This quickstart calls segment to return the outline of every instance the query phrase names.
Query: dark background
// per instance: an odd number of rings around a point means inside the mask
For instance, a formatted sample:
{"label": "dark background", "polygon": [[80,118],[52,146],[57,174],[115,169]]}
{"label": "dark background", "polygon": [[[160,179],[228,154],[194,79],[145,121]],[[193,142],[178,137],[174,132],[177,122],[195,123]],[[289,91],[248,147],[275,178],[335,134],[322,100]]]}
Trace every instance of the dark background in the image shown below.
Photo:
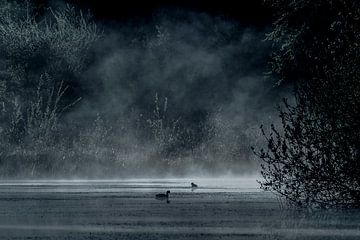
{"label": "dark background", "polygon": [[[258,140],[260,124],[267,124],[275,115],[275,107],[281,97],[287,93],[276,86],[271,76],[264,74],[269,72],[268,61],[272,45],[264,39],[271,26],[271,11],[259,1],[159,1],[130,1],[122,5],[120,1],[52,0],[35,0],[34,16],[38,22],[51,21],[63,12],[70,24],[57,29],[55,23],[48,42],[50,46],[59,35],[51,34],[59,32],[66,37],[69,32],[70,38],[60,38],[67,51],[64,60],[55,66],[57,79],[49,79],[49,85],[63,80],[68,89],[62,97],[61,107],[67,108],[59,117],[59,125],[51,139],[55,145],[62,144],[61,152],[50,150],[48,154],[39,167],[39,174],[50,174],[50,169],[59,169],[69,175],[98,176],[111,172],[117,175],[134,168],[134,175],[145,173],[151,175],[150,170],[156,173],[181,166],[183,172],[198,170],[215,174],[226,172],[248,172],[255,168],[250,147],[263,144]],[[33,148],[33,137],[26,133],[27,129],[19,123],[19,135],[16,131],[11,142],[27,141],[25,148]],[[44,67],[31,49],[29,56],[36,58],[33,72],[40,73]],[[91,38],[89,48],[76,53],[89,32]],[[67,70],[68,63],[76,63],[79,58],[81,63],[80,71]],[[30,161],[26,155],[16,162],[39,162],[37,155]],[[48,49],[45,43],[44,51],[40,48],[41,57],[48,59]],[[89,10],[93,18],[80,18],[79,8],[83,14]],[[64,161],[63,155],[69,160],[65,168],[53,165]],[[79,19],[84,21],[85,27],[77,29]],[[28,13],[28,5],[23,6],[21,14]],[[42,151],[45,141],[41,140],[37,146]],[[37,88],[35,79],[31,90],[35,92]],[[30,93],[23,93],[26,102]],[[45,98],[49,88],[44,86]],[[66,3],[76,7],[66,7]],[[13,172],[19,171],[15,166]]]}
{"label": "dark background", "polygon": [[[173,28],[186,22],[191,29],[192,20],[187,13],[205,13],[210,20],[219,17],[226,21],[239,23],[240,31],[232,34],[227,43],[220,44],[221,49],[236,44],[238,48],[226,53],[228,63],[224,63],[224,75],[211,76],[195,81],[186,87],[186,92],[183,97],[179,97],[178,91],[170,91],[167,85],[171,85],[174,90],[183,85],[181,76],[174,75],[168,80],[164,79],[158,82],[145,76],[137,76],[140,70],[148,66],[135,70],[131,67],[124,72],[134,72],[127,82],[122,72],[112,77],[111,81],[99,80],[102,76],[98,74],[99,65],[121,46],[130,46],[130,42],[124,42],[116,38],[100,44],[97,53],[97,61],[83,80],[82,86],[71,86],[78,94],[89,100],[88,109],[97,109],[93,112],[106,112],[107,118],[117,117],[124,114],[118,104],[126,105],[125,109],[130,112],[136,109],[146,115],[151,115],[153,110],[154,93],[159,93],[160,100],[169,95],[172,112],[167,112],[174,118],[180,116],[187,126],[197,126],[207,119],[208,114],[219,108],[225,108],[231,114],[230,118],[235,119],[236,114],[240,115],[245,119],[241,121],[235,120],[240,124],[244,121],[253,123],[271,112],[280,88],[274,89],[272,80],[262,79],[264,73],[268,71],[267,59],[269,52],[269,45],[264,41],[265,33],[270,26],[272,15],[271,10],[264,4],[264,0],[221,1],[179,0],[120,1],[78,0],[38,0],[38,7],[55,7],[68,3],[76,6],[85,11],[89,10],[94,19],[108,35],[133,35],[137,38],[136,32],[145,33],[145,35],[154,30],[151,26],[156,26],[159,12],[174,23]],[[242,37],[249,28],[251,39],[241,45]],[[136,91],[132,93],[130,98],[124,99],[118,96],[127,96],[132,90],[127,88],[131,85],[136,85]],[[203,43],[198,46],[206,45],[208,38],[215,37],[211,35],[201,35]],[[80,113],[86,120],[91,113],[87,110]],[[216,21],[209,21],[209,29],[213,28]],[[188,41],[192,41],[190,36],[183,36]],[[114,65],[113,71],[117,72],[118,66]],[[116,99],[113,104],[109,104],[110,99]],[[191,59],[193,53],[186,53]],[[120,85],[122,90],[116,90]],[[243,95],[249,96],[243,100]],[[196,39],[194,45],[198,44]],[[222,59],[219,54],[218,58]]]}
{"label": "dark background", "polygon": [[[130,18],[134,18],[146,20],[148,18],[156,11],[163,8],[170,9],[183,9],[200,12],[204,12],[215,15],[222,15],[238,21],[245,25],[252,25],[256,27],[262,28],[268,25],[271,21],[271,9],[264,4],[264,0],[245,0],[237,1],[225,0],[221,1],[179,0],[155,0],[143,1],[139,0],[127,1],[115,1],[83,0],[65,0],[66,3],[74,4],[83,9],[89,9],[96,19],[106,21],[126,21]],[[60,1],[44,0],[36,0],[35,2],[40,6],[49,6],[64,3]]]}
{"label": "dark background", "polygon": [[[161,96],[172,96],[171,103],[174,109],[174,116],[180,115],[197,126],[205,118],[212,106],[234,103],[238,109],[245,109],[252,114],[244,113],[240,114],[249,117],[253,122],[253,115],[264,112],[264,108],[273,108],[277,93],[281,88],[273,89],[274,81],[261,79],[268,70],[269,44],[264,39],[272,21],[272,12],[263,0],[246,0],[238,1],[224,0],[220,1],[182,0],[152,0],[146,1],[134,0],[130,1],[68,0],[34,0],[39,8],[44,9],[49,7],[56,8],[67,3],[77,6],[84,12],[88,10],[97,24],[105,31],[107,36],[97,49],[96,61],[82,80],[82,84],[71,86],[75,96],[82,96],[89,100],[89,109],[96,109],[101,112],[105,109],[104,105],[109,106],[106,112],[116,116],[120,114],[114,110],[123,102],[130,102],[126,107],[131,112],[133,108],[152,114],[153,107],[148,105],[153,101],[155,91]],[[180,100],[176,100],[177,93],[169,92],[166,86],[170,82],[177,88],[182,85],[182,78],[175,75],[170,79],[159,83],[149,84],[153,87],[144,87],[150,81],[155,81],[143,76],[138,76],[138,87],[135,79],[141,69],[126,69],[125,73],[134,72],[128,83],[122,74],[114,75],[110,84],[108,80],[98,80],[102,77],[98,72],[99,66],[113,53],[123,46],[131,46],[130,42],[123,41],[119,36],[131,39],[138,37],[137,32],[149,37],[148,33],[156,30],[152,25],[156,26],[159,12],[170,21],[174,22],[173,29],[185,22],[191,28],[193,19],[186,13],[205,13],[209,21],[204,25],[211,31],[216,20],[210,20],[219,17],[225,21],[238,23],[241,30],[237,33],[233,32],[227,43],[221,43],[219,47],[225,49],[233,44],[239,47],[227,53],[226,62],[222,63],[225,75],[211,76],[188,85],[186,95]],[[126,96],[130,91],[127,86],[136,84],[137,90],[130,99],[119,99],[118,96]],[[235,103],[242,94],[252,96],[247,99],[252,103]],[[196,49],[200,48],[212,37],[219,37],[210,35],[201,35],[202,41]],[[102,102],[108,102],[112,95],[116,95],[114,106]],[[242,36],[248,33],[251,39],[242,43]],[[182,36],[188,41],[192,41],[190,36]],[[82,115],[88,115],[90,111],[82,111]],[[124,91],[113,91],[120,86]],[[113,70],[117,71],[119,65],[114,65]],[[218,58],[222,59],[220,50]],[[198,44],[195,39],[194,46]],[[160,66],[153,66],[155,69]]]}

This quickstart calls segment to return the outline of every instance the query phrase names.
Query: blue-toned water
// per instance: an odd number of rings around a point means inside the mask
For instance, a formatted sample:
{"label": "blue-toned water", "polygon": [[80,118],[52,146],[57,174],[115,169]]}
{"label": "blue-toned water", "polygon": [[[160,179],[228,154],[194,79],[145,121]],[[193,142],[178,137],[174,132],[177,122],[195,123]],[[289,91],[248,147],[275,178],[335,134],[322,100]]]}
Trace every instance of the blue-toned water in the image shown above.
{"label": "blue-toned water", "polygon": [[[360,239],[360,210],[321,210],[311,211],[288,209],[276,196],[269,192],[264,192],[259,189],[255,178],[204,178],[198,179],[191,178],[187,179],[148,179],[85,181],[81,180],[33,181],[0,181],[0,239]],[[165,193],[167,189],[171,191],[168,202],[155,199],[155,193]],[[195,189],[190,187],[190,182],[194,182],[200,186]]]}

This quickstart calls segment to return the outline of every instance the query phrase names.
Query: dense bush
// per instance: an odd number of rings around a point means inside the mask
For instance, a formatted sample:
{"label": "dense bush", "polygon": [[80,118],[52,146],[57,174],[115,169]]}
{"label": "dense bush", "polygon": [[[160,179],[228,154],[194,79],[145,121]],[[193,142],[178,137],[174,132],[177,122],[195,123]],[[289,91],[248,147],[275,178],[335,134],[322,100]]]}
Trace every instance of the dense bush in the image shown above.
{"label": "dense bush", "polygon": [[276,191],[292,202],[304,206],[337,207],[360,207],[360,157],[359,153],[360,145],[360,114],[360,48],[359,44],[360,37],[359,12],[360,6],[358,1],[280,1],[268,1],[279,13],[272,32],[267,36],[274,44],[272,71],[280,77],[280,85],[292,80],[296,87],[294,91],[295,99],[294,104],[288,104],[285,100],[285,109],[279,109],[282,126],[272,126],[270,135],[264,131],[268,147],[256,153],[263,161],[262,174],[264,178],[260,185],[265,189]]}

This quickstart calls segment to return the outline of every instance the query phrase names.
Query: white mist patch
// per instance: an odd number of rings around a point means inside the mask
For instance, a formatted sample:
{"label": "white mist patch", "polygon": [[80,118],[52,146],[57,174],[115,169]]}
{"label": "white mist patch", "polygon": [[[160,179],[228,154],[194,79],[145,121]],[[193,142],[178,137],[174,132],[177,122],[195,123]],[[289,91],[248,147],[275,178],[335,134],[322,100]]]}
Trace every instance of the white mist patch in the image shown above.
{"label": "white mist patch", "polygon": [[[193,191],[205,193],[218,192],[260,192],[259,185],[256,181],[255,177],[230,177],[225,178],[169,178],[163,179],[145,178],[121,180],[39,180],[22,180],[0,181],[0,192],[79,192],[101,192],[105,193],[128,192],[149,192],[160,191],[167,189],[176,192],[184,192]],[[194,188],[191,187],[191,182],[197,183],[198,187]]]}

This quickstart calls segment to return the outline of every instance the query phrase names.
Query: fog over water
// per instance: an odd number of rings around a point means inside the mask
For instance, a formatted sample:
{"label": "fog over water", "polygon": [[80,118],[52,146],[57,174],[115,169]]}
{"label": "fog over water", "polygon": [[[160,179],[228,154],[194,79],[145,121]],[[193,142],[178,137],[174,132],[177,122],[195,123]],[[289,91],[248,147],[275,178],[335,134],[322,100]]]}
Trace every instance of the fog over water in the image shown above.
{"label": "fog over water", "polygon": [[[165,130],[165,135],[177,136],[183,140],[172,146],[167,141],[172,137],[163,137],[157,140],[167,143],[156,143],[160,152],[172,152],[172,148],[181,153],[181,158],[172,162],[179,162],[181,174],[194,174],[203,170],[209,174],[230,172],[241,174],[257,170],[256,164],[249,147],[261,144],[259,125],[274,121],[276,106],[287,91],[276,87],[271,79],[265,77],[269,45],[265,40],[264,29],[260,30],[250,26],[245,26],[228,18],[184,10],[164,9],[156,12],[149,22],[130,20],[122,24],[104,25],[104,37],[96,49],[96,59],[86,72],[83,78],[86,96],[67,116],[68,121],[79,121],[89,125],[88,120],[100,116],[106,125],[116,132],[114,141],[121,144],[128,154],[126,162],[152,151],[154,140],[149,132]],[[151,159],[149,168],[144,174],[164,169],[167,161],[154,163]],[[156,123],[149,130],[142,129],[150,120]],[[158,119],[163,122],[160,130],[156,124]],[[142,145],[142,151],[129,146]],[[190,158],[200,158],[189,163]],[[153,165],[158,169],[152,170]]]}
{"label": "fog over water", "polygon": [[[0,210],[0,237],[6,239],[26,239],[30,238],[43,239],[177,239],[295,239],[356,239],[360,236],[358,210],[347,210],[327,211],[322,209],[312,210],[287,208],[282,201],[273,194],[269,192],[260,191],[254,177],[236,178],[199,179],[193,178],[173,179],[151,179],[72,181],[67,180],[49,181],[6,181],[0,184],[1,201]],[[168,202],[155,199],[155,193],[160,193],[171,190]],[[190,181],[197,183],[199,187],[195,189],[191,188]]]}
{"label": "fog over water", "polygon": [[[199,1],[147,1],[141,4],[135,0],[128,2],[131,6],[118,6],[105,1],[71,0],[0,1],[0,239],[54,239],[59,240],[120,239],[223,240],[244,239],[263,240],[296,239],[323,240],[339,239],[354,240],[360,237],[360,210],[352,207],[359,205],[355,170],[343,181],[339,181],[338,176],[347,176],[348,166],[356,166],[356,151],[349,144],[335,144],[346,135],[357,144],[357,139],[349,135],[347,125],[339,125],[347,131],[345,135],[330,131],[338,122],[327,125],[321,115],[311,114],[310,107],[298,99],[300,89],[295,89],[293,79],[282,82],[270,73],[286,70],[289,59],[300,54],[300,61],[309,52],[292,46],[298,39],[310,41],[311,48],[323,45],[302,26],[298,34],[282,24],[289,18],[297,24],[304,20],[312,24],[313,16],[298,16],[306,7],[292,12],[292,6],[313,6],[309,1],[292,1],[280,9],[289,14],[271,26],[273,10],[261,0],[241,1],[233,4],[226,0],[203,3]],[[340,13],[334,18],[346,21],[355,15]],[[309,71],[322,69],[316,65],[324,60],[314,55],[315,64]],[[339,164],[348,151],[352,161]],[[313,5],[329,7],[342,1]],[[287,98],[294,108],[282,102],[282,98]],[[266,40],[267,32],[274,35],[272,41]],[[331,26],[331,32],[337,29],[337,19]],[[324,106],[337,108],[328,100]],[[345,91],[334,91],[336,98]],[[358,26],[349,24],[348,32]],[[87,7],[95,13],[87,16]],[[270,1],[274,6],[283,1]],[[287,107],[284,114],[278,107]]]}
{"label": "fog over water", "polygon": [[[15,26],[4,32],[2,50],[7,54],[4,58],[4,76],[17,83],[16,88],[6,88],[3,107],[4,116],[0,132],[5,140],[1,145],[5,156],[0,173],[3,178],[64,178],[97,179],[102,178],[212,176],[253,174],[258,171],[259,162],[255,161],[251,146],[262,147],[264,140],[259,129],[260,124],[269,125],[277,120],[276,105],[290,92],[283,86],[279,88],[267,74],[270,45],[265,39],[266,27],[261,28],[221,15],[187,9],[166,7],[155,9],[149,17],[128,16],[127,20],[117,21],[87,17],[76,8],[58,1],[38,14],[35,10],[33,22],[26,20],[29,13],[26,5],[3,5],[15,15],[1,15],[5,29],[7,21]],[[30,24],[26,29],[20,28],[21,24]],[[19,51],[26,57],[17,56]],[[16,41],[14,45],[7,43]]]}

